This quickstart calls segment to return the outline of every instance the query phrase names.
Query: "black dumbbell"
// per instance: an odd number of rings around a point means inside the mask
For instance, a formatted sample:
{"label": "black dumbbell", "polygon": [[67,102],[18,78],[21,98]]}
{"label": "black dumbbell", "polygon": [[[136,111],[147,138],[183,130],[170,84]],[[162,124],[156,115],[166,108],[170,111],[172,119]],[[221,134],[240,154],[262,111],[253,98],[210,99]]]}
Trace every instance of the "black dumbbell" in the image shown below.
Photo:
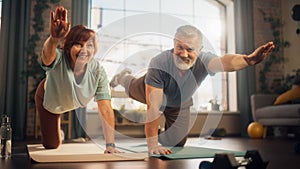
{"label": "black dumbbell", "polygon": [[257,150],[250,150],[252,151],[247,151],[245,155],[243,160],[236,160],[233,154],[229,154],[221,153],[215,154],[213,161],[213,162],[206,161],[202,161],[199,166],[199,169],[221,169],[219,168],[226,169],[236,169],[242,166],[243,166],[247,169],[266,169],[268,162],[264,162],[261,157]]}
{"label": "black dumbbell", "polygon": [[245,159],[249,159],[251,160],[246,166],[247,169],[266,169],[269,162],[267,161],[263,161],[258,151],[256,150],[250,150],[252,151],[247,151],[244,157]]}
{"label": "black dumbbell", "polygon": [[295,143],[294,145],[294,149],[295,153],[299,153],[300,151],[300,143]]}

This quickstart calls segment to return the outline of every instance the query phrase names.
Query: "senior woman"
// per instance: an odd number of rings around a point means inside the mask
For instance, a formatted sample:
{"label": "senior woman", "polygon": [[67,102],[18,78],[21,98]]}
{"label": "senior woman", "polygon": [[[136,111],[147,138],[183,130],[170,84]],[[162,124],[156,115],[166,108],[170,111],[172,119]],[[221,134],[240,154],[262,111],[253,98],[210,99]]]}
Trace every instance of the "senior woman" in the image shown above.
{"label": "senior woman", "polygon": [[[40,125],[41,129],[43,146],[47,149],[55,149],[62,143],[62,139],[60,135],[60,115],[65,112],[81,107],[86,107],[89,101],[94,98],[98,105],[99,114],[102,120],[103,130],[106,143],[106,148],[105,153],[115,153],[120,152],[115,148],[114,139],[114,115],[110,99],[111,99],[107,76],[105,71],[101,65],[94,58],[97,48],[95,32],[83,25],[79,25],[75,26],[70,29],[70,23],[67,19],[67,10],[63,7],[59,5],[54,12],[50,12],[50,35],[44,43],[40,62],[42,67],[46,72],[46,78],[40,82],[36,92],[35,98],[36,108],[40,118]],[[61,43],[61,48],[59,47]]]}

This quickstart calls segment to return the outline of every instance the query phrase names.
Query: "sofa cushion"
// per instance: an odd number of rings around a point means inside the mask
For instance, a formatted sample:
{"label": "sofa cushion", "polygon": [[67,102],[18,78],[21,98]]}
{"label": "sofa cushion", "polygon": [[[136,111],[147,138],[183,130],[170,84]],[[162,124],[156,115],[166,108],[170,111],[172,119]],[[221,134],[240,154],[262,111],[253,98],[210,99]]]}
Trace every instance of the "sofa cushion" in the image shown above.
{"label": "sofa cushion", "polygon": [[300,118],[300,104],[291,104],[287,105],[279,105],[273,106],[275,105],[267,106],[262,108],[256,109],[255,114],[256,119],[265,118]]}
{"label": "sofa cushion", "polygon": [[295,100],[300,99],[300,86],[296,85],[298,86],[294,86],[289,90],[285,92],[277,97],[274,103],[274,105],[285,104],[283,103],[293,102]]}
{"label": "sofa cushion", "polygon": [[277,118],[262,118],[256,121],[258,122],[265,126],[300,126],[300,118],[279,118],[281,119]]}

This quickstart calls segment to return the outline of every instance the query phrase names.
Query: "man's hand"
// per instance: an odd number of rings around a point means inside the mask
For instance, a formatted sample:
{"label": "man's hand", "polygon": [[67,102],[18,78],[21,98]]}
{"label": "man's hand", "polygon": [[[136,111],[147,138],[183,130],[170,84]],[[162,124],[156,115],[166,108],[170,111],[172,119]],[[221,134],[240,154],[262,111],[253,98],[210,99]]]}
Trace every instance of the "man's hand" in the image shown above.
{"label": "man's hand", "polygon": [[50,14],[50,36],[53,38],[61,39],[64,38],[69,31],[70,29],[70,22],[68,22],[67,17],[67,10],[63,7],[61,6],[56,8],[55,13],[51,11]]}
{"label": "man's hand", "polygon": [[158,154],[165,155],[170,154],[173,152],[168,148],[160,146],[156,146],[154,147],[149,147],[148,150],[149,154]]}
{"label": "man's hand", "polygon": [[244,56],[244,58],[248,65],[254,65],[259,63],[264,60],[267,56],[275,47],[273,43],[274,42],[269,42],[259,47],[251,54],[247,56]]}

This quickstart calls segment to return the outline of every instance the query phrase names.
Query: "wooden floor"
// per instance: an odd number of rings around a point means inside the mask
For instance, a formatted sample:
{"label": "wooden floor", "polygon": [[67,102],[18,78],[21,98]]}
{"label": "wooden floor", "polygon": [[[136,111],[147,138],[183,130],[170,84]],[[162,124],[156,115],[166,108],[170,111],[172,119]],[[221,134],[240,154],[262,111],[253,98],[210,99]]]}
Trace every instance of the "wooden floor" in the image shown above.
{"label": "wooden floor", "polygon": [[[189,138],[187,145],[193,145],[197,144],[202,147],[224,149],[243,151],[252,150],[258,150],[264,161],[269,161],[268,169],[300,169],[300,153],[295,153],[294,147],[295,143],[300,143],[299,139],[281,138],[275,138],[257,139],[253,139],[237,137],[226,137],[219,140],[209,140],[202,138]],[[19,168],[21,164],[24,168],[46,168],[50,166],[55,166],[55,164],[39,165],[33,164],[25,160],[21,160],[26,157],[21,151],[20,146],[24,147],[24,141],[21,142],[17,143],[13,149],[14,157],[14,161],[11,161],[15,167],[7,166],[8,163],[1,162],[4,169]],[[211,159],[197,159],[187,160],[187,162],[178,160],[173,160],[169,162],[165,161],[160,162],[164,164],[168,164],[168,167],[165,167],[166,169],[171,168],[193,169],[198,169],[200,162],[204,160],[212,161],[214,159],[210,158]],[[65,166],[61,168],[70,168],[74,169],[79,168],[88,168],[94,165],[98,168],[103,165],[105,169],[105,167],[112,165],[111,163],[93,163],[89,165],[84,163],[82,164],[62,164]],[[150,169],[158,167],[144,166],[145,164],[141,162],[121,162],[119,163],[114,163],[113,166],[117,168],[126,164],[130,164],[130,169],[138,169],[145,168]],[[25,141],[25,146],[27,142],[28,143],[34,143],[37,141]],[[144,141],[143,137],[138,139],[140,139]],[[151,160],[148,165],[152,164]],[[159,162],[157,160],[153,162]],[[28,167],[23,166],[25,165]]]}

